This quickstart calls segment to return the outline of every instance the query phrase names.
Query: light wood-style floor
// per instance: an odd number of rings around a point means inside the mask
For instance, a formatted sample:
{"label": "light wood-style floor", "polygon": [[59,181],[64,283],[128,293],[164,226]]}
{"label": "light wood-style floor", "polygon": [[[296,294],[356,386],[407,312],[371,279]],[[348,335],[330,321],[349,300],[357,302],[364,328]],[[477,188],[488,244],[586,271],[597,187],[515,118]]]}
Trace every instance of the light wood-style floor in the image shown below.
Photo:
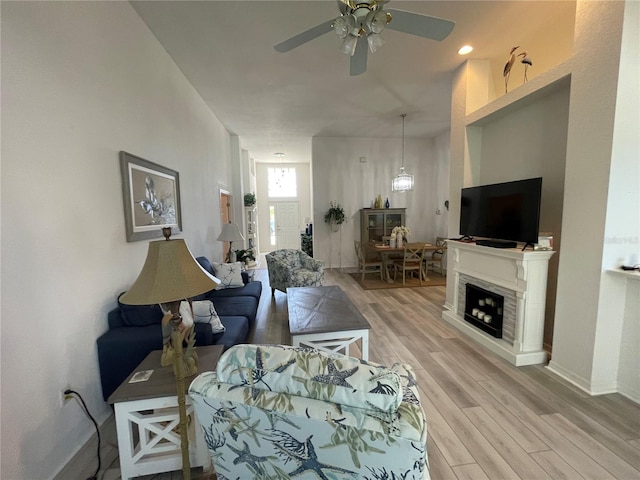
{"label": "light wood-style floor", "polygon": [[[416,372],[428,423],[428,450],[431,478],[435,480],[604,479],[640,480],[640,406],[618,394],[592,397],[555,376],[542,366],[515,367],[473,342],[441,319],[446,287],[429,287],[364,291],[345,271],[335,270],[326,271],[325,285],[339,285],[370,322],[370,360],[389,365],[398,361],[409,363]],[[252,343],[290,343],[286,295],[278,291],[272,298],[266,270],[257,270],[255,276],[264,286]],[[148,479],[177,480],[182,478],[180,472],[144,477]],[[119,479],[116,460],[103,479],[111,480]]]}

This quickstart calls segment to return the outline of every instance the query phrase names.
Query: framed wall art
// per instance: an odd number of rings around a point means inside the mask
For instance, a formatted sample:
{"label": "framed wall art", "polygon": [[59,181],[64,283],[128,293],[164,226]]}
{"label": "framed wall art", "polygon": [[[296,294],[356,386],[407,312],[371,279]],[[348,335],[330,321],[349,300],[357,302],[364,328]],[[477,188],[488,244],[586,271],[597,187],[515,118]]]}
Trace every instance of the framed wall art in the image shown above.
{"label": "framed wall art", "polygon": [[162,237],[162,227],[172,227],[173,233],[182,231],[181,218],[179,178],[178,172],[125,152],[121,150],[120,157],[125,217],[126,237],[128,242],[144,240]]}

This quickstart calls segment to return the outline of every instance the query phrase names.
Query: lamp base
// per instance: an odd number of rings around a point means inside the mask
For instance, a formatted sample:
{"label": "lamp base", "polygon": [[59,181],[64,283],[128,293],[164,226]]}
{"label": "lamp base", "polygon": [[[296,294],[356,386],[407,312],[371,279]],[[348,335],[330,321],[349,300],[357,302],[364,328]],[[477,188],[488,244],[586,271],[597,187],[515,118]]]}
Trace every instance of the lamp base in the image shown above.
{"label": "lamp base", "polygon": [[[170,302],[171,314],[167,314],[163,320],[163,325],[168,316],[172,328],[170,340],[163,347],[161,362],[162,366],[172,365],[176,381],[176,389],[179,417],[179,431],[181,442],[181,449],[183,469],[183,480],[191,480],[189,452],[188,429],[188,421],[186,409],[185,376],[195,374],[197,370],[197,357],[195,353],[195,332],[193,326],[185,330],[181,329],[182,318],[179,313],[180,301]],[[186,352],[182,349],[185,338],[187,342]]]}

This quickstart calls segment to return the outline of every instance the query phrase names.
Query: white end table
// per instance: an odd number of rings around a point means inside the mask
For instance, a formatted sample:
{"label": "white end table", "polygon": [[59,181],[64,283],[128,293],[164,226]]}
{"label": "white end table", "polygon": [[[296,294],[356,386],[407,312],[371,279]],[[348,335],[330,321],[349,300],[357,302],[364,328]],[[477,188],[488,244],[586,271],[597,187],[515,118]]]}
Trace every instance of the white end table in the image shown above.
{"label": "white end table", "polygon": [[[175,378],[171,367],[161,367],[160,362],[162,351],[158,350],[150,353],[145,359],[109,397],[108,402],[114,405],[121,473],[122,480],[127,480],[138,476],[171,471],[182,469],[182,460]],[[189,420],[188,434],[190,463],[191,467],[208,467],[211,461],[203,435],[194,413],[190,398],[187,396],[186,403]],[[206,371],[215,370],[218,360],[224,349],[221,345],[197,347],[198,359],[198,373]],[[137,371],[154,370],[148,380],[136,383],[128,382]],[[186,389],[196,375],[184,378]]]}

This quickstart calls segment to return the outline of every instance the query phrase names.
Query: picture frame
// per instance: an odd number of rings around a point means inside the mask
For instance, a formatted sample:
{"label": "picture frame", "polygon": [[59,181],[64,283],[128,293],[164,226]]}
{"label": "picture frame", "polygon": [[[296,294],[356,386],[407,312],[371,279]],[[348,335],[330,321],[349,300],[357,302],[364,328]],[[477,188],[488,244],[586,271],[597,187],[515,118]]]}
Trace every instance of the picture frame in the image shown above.
{"label": "picture frame", "polygon": [[162,237],[162,228],[171,227],[174,233],[182,232],[182,221],[180,199],[179,172],[162,166],[127,152],[121,151],[120,156],[126,236],[127,242],[139,241]]}

